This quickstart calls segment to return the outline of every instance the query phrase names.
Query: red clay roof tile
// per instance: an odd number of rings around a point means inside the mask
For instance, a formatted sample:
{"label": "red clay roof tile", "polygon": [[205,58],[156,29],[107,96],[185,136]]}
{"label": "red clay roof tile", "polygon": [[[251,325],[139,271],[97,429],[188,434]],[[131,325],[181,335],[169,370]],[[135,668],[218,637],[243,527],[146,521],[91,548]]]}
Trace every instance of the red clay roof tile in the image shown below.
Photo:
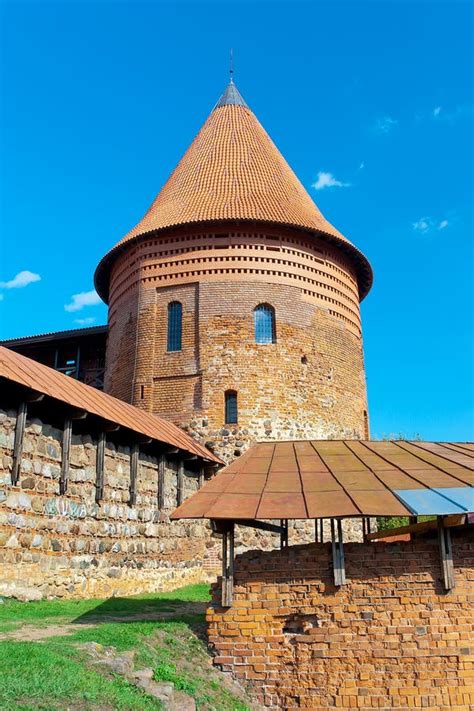
{"label": "red clay roof tile", "polygon": [[168,228],[189,224],[219,221],[256,221],[297,227],[314,232],[340,245],[351,254],[359,275],[361,298],[369,291],[372,277],[371,268],[365,256],[325,219],[299,180],[250,109],[244,104],[225,103],[216,106],[142,219],[101,261],[96,272],[96,288],[104,299],[108,293],[108,273],[117,252],[123,245],[137,237]]}

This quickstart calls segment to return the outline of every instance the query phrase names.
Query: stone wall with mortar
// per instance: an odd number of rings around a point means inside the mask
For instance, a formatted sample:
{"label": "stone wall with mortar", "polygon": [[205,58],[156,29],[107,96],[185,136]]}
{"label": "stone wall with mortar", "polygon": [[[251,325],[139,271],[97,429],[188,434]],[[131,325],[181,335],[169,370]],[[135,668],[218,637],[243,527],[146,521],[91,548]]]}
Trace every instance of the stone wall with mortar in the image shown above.
{"label": "stone wall with mortar", "polygon": [[234,601],[230,609],[220,608],[220,584],[213,587],[213,605],[207,613],[209,639],[216,652],[215,664],[249,686],[257,702],[270,709],[396,709],[424,708],[428,711],[470,711],[474,706],[474,533],[472,529],[453,532],[453,553],[456,587],[449,593],[444,593],[440,581],[440,560],[437,539],[418,539],[409,543],[349,544],[345,546],[347,584],[338,589],[333,585],[330,544],[318,544],[290,547],[282,551],[245,553],[236,559]]}
{"label": "stone wall with mortar", "polygon": [[[38,420],[28,420],[18,486],[10,486],[15,420],[15,413],[0,411],[0,594],[22,597],[105,597],[113,595],[128,595],[167,589],[208,579],[220,556],[212,550],[220,544],[211,537],[207,522],[170,522],[169,515],[176,505],[177,487],[177,463],[168,461],[165,473],[165,507],[160,511],[157,507],[158,483],[158,463],[157,458],[140,453],[136,506],[129,506],[130,466],[130,450],[108,441],[106,447],[103,501],[95,502],[96,460],[96,442],[88,435],[73,435],[67,495],[58,495],[61,460],[61,431]],[[185,470],[184,485],[185,498],[198,489],[197,474]]]}
{"label": "stone wall with mortar", "polygon": [[[136,594],[171,588],[193,582],[214,580],[221,566],[221,541],[212,536],[208,522],[192,521],[170,522],[169,515],[177,503],[177,463],[169,461],[165,473],[165,507],[160,511],[157,507],[158,481],[157,458],[141,454],[135,506],[129,507],[130,455],[128,447],[117,447],[109,441],[106,448],[104,498],[98,505],[95,500],[96,462],[96,442],[88,435],[73,435],[67,495],[59,496],[59,481],[61,461],[61,431],[38,420],[28,420],[18,487],[10,484],[16,413],[0,411],[0,595],[26,597],[82,597]],[[236,526],[236,554],[252,549],[274,550],[280,547],[279,536],[248,528]],[[289,544],[314,541],[314,521],[289,521]],[[361,526],[359,521],[346,521],[345,539],[361,540]],[[187,471],[184,482],[185,498],[198,489],[196,474]],[[329,522],[325,522],[325,539],[329,538]]]}

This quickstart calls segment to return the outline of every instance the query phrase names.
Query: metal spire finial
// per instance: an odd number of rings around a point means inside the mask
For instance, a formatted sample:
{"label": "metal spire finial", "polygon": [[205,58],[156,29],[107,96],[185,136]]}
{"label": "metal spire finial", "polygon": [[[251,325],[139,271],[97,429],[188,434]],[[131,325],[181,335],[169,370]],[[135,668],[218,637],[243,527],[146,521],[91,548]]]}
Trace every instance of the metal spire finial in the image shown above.
{"label": "metal spire finial", "polygon": [[217,108],[230,105],[240,106],[248,109],[248,107],[238,90],[233,80],[234,68],[234,55],[232,47],[230,50],[230,59],[229,68],[230,80],[224,92],[221,96],[214,108]]}

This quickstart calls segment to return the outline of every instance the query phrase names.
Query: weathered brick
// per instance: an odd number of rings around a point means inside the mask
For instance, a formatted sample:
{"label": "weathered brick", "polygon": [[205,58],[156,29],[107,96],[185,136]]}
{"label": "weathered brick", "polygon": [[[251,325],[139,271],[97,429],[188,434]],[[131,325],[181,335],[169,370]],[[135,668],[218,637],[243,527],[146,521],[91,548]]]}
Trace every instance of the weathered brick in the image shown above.
{"label": "weathered brick", "polygon": [[[448,595],[442,592],[438,583],[440,561],[437,541],[418,539],[410,543],[345,544],[346,570],[357,571],[357,577],[348,576],[346,585],[335,591],[327,561],[328,545],[315,544],[279,551],[245,553],[237,557],[235,568],[235,602],[240,614],[234,617],[232,634],[250,633],[255,617],[259,616],[259,637],[248,635],[244,646],[239,637],[228,645],[228,615],[214,610],[212,616],[213,644],[218,654],[235,659],[225,668],[237,676],[240,668],[246,668],[246,679],[257,701],[270,709],[322,708],[396,709],[400,711],[412,708],[470,711],[473,701],[474,658],[469,647],[459,645],[460,633],[472,640],[474,633],[472,582],[472,562],[474,558],[474,531],[453,533],[453,546],[456,586]],[[274,601],[266,598],[287,596],[285,608],[267,606]],[[257,579],[259,593],[251,608],[241,606],[253,593]],[[406,560],[417,560],[417,566],[407,574]],[[218,583],[213,588],[213,600],[218,603],[220,591]],[[260,677],[255,679],[250,668]]]}

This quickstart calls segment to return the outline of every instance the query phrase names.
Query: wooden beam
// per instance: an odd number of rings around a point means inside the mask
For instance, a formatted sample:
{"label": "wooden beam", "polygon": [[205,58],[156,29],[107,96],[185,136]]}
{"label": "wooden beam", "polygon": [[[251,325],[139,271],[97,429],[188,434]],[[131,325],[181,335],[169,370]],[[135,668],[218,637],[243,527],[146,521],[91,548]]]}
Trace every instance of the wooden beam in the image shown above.
{"label": "wooden beam", "polygon": [[455,586],[454,568],[453,564],[452,545],[450,529],[444,526],[444,516],[437,516],[437,523],[441,570],[441,578],[445,591],[448,592],[452,590]]}
{"label": "wooden beam", "polygon": [[322,543],[324,542],[323,527],[324,519],[320,518],[318,518],[314,520],[315,526],[315,542],[319,542]]}
{"label": "wooden beam", "polygon": [[29,391],[25,397],[25,401],[31,403],[35,403],[40,402],[44,400],[45,394],[32,390],[30,391]]}
{"label": "wooden beam", "polygon": [[61,469],[59,487],[59,493],[62,495],[66,493],[68,485],[70,461],[70,452],[72,436],[72,420],[69,416],[65,418],[62,441],[62,452]]}
{"label": "wooden beam", "polygon": [[172,455],[178,454],[180,450],[179,449],[179,448],[168,446],[167,446],[162,449],[162,450],[165,454]]}
{"label": "wooden beam", "polygon": [[139,455],[140,447],[138,443],[134,443],[130,450],[130,488],[129,505],[133,507],[136,503],[137,483],[138,473],[139,459]]}
{"label": "wooden beam", "polygon": [[332,517],[331,522],[332,561],[333,565],[334,584],[338,587],[344,585],[346,581],[343,545],[342,523],[340,519],[337,520],[337,536],[336,533],[336,527],[334,519]]}
{"label": "wooden beam", "polygon": [[134,438],[134,442],[140,445],[147,445],[152,443],[153,439],[144,435],[135,434],[133,440]]}
{"label": "wooden beam", "polygon": [[16,419],[14,439],[13,459],[11,479],[13,487],[17,485],[20,477],[21,461],[23,450],[24,436],[26,424],[27,412],[27,405],[26,401],[21,401],[18,407]]}
{"label": "wooden beam", "polygon": [[179,506],[183,503],[184,497],[184,462],[181,458],[178,463],[177,478],[177,506]]}
{"label": "wooden beam", "polygon": [[223,535],[222,542],[222,607],[231,607],[233,602],[234,572],[234,524],[232,521]]}
{"label": "wooden beam", "polygon": [[319,534],[319,542],[322,543],[324,542],[324,519],[320,517],[319,522],[320,529]]}
{"label": "wooden beam", "polygon": [[[393,537],[405,534],[410,534],[414,533],[418,534],[437,530],[438,524],[436,520],[426,521],[399,527],[392,529],[382,529],[368,534],[366,538],[369,541],[380,539]],[[449,528],[464,525],[466,518],[466,514],[453,514],[445,517],[444,520],[444,527]]]}
{"label": "wooden beam", "polygon": [[362,522],[363,536],[364,542],[367,542],[368,538],[371,532],[371,527],[370,518],[368,517],[364,517],[362,518]]}
{"label": "wooden beam", "polygon": [[158,509],[161,511],[165,506],[165,480],[166,458],[166,454],[161,454],[159,458],[158,467],[158,486],[157,499]]}
{"label": "wooden beam", "polygon": [[88,412],[84,410],[78,409],[73,409],[69,414],[70,419],[74,421],[77,420],[83,420],[87,418],[88,414]]}
{"label": "wooden beam", "polygon": [[97,504],[103,499],[104,485],[105,453],[106,435],[104,431],[99,433],[96,450],[96,485],[95,500]]}
{"label": "wooden beam", "polygon": [[112,422],[105,422],[102,427],[103,431],[107,433],[110,433],[118,431],[120,429],[120,425],[117,424]]}
{"label": "wooden beam", "polygon": [[[267,531],[273,533],[282,534],[283,530],[282,526],[280,526],[263,521],[253,520],[242,520],[238,519],[234,521],[238,525],[246,527],[250,527],[259,530]],[[227,523],[227,521],[223,521],[222,523]]]}

